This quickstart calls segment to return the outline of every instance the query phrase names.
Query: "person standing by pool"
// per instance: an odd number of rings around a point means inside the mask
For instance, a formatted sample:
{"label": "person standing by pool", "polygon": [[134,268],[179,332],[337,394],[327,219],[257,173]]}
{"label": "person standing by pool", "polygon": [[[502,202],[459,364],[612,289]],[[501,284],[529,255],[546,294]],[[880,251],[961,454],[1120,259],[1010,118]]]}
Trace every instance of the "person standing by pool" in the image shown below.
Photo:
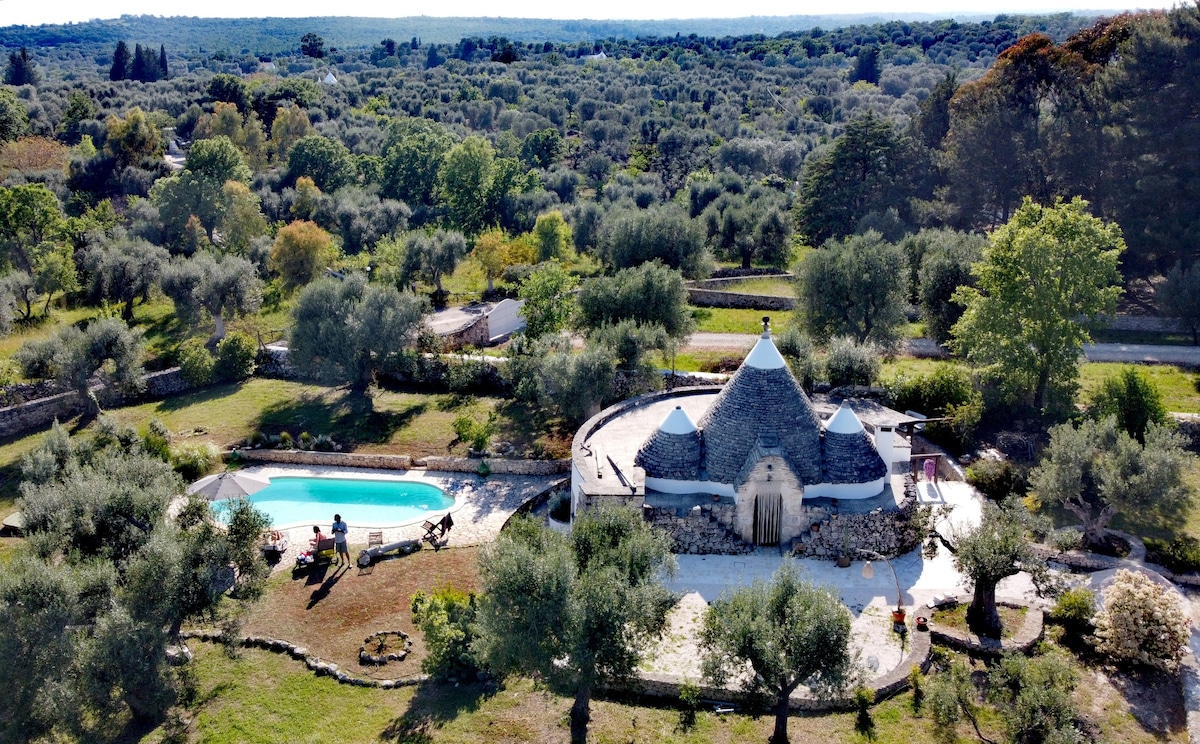
{"label": "person standing by pool", "polygon": [[342,565],[343,557],[346,565],[349,565],[348,545],[347,541],[348,525],[343,521],[340,514],[335,514],[331,530],[334,538],[338,565]]}

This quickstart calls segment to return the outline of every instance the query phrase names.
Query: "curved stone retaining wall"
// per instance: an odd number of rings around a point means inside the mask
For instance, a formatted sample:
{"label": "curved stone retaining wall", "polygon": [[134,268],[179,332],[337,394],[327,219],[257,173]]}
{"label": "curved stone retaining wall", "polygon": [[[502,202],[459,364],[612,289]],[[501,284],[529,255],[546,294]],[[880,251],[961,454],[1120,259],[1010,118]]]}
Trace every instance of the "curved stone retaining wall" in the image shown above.
{"label": "curved stone retaining wall", "polygon": [[[1044,631],[1044,614],[1041,610],[1031,607],[1027,609],[1023,627],[1010,638],[998,639],[985,638],[953,628],[941,626],[932,620],[929,621],[929,632],[934,642],[973,653],[996,655],[1012,651],[1026,652],[1036,643],[1042,639]],[[1000,602],[1001,606],[1016,607],[1018,606]]]}
{"label": "curved stone retaining wall", "polygon": [[[615,689],[620,692],[650,698],[678,700],[680,688],[686,683],[695,685],[699,691],[699,697],[704,700],[741,705],[746,702],[744,694],[739,691],[698,684],[698,680],[690,680],[673,675],[644,673],[628,686]],[[867,688],[874,691],[876,703],[887,699],[909,688],[909,674],[914,666],[925,672],[929,669],[931,644],[930,633],[917,631],[909,633],[909,651],[901,663],[891,672],[867,684]],[[849,709],[854,705],[851,698],[819,699],[806,692],[796,692],[789,698],[790,710],[812,712]]]}
{"label": "curved stone retaining wall", "polygon": [[[395,689],[418,684],[429,679],[428,675],[420,674],[394,679],[378,679],[358,677],[348,673],[336,663],[325,661],[308,652],[307,648],[282,640],[266,637],[248,636],[238,640],[238,645],[249,648],[258,648],[277,653],[286,654],[296,660],[303,661],[308,669],[318,676],[329,676],[339,683],[356,686]],[[223,641],[222,633],[214,631],[185,631],[180,634],[182,638],[218,643]]]}

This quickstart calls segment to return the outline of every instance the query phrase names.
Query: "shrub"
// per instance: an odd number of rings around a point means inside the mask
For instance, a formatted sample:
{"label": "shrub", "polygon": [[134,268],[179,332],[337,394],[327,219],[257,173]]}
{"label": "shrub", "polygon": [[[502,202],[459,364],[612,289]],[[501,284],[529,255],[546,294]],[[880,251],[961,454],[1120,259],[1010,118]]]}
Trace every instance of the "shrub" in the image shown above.
{"label": "shrub", "polygon": [[853,700],[856,711],[856,720],[855,727],[857,731],[871,739],[874,728],[874,722],[870,712],[875,700],[875,692],[868,687],[861,685],[853,690]]}
{"label": "shrub", "polygon": [[294,442],[289,432],[285,431],[280,433],[279,446],[284,449],[294,449]]}
{"label": "shrub", "polygon": [[883,383],[887,405],[897,410],[914,410],[932,418],[946,417],[947,421],[930,423],[924,433],[932,440],[961,447],[969,443],[984,411],[982,395],[976,390],[969,372],[957,365],[942,364],[929,374],[910,377],[902,374]]}
{"label": "shrub", "polygon": [[1074,727],[1077,715],[1072,698],[1079,677],[1066,655],[1060,652],[1053,652],[1030,658],[1018,653],[1006,654],[989,674],[989,697],[996,705],[1005,724],[1010,742],[1072,742],[1081,740],[1080,732]]}
{"label": "shrub", "polygon": [[255,341],[247,334],[234,332],[227,335],[217,346],[217,355],[213,372],[216,379],[222,381],[234,381],[246,379],[253,374],[258,349]]}
{"label": "shrub", "polygon": [[561,491],[557,491],[551,499],[549,512],[551,518],[559,522],[566,523],[570,521],[571,517],[571,498],[569,492]]}
{"label": "shrub", "polygon": [[880,350],[872,343],[858,343],[851,337],[838,337],[830,341],[825,365],[828,381],[832,386],[851,385],[870,385],[878,376],[881,367]]}
{"label": "shrub", "polygon": [[325,434],[321,434],[316,437],[312,444],[312,449],[317,451],[328,452],[336,450],[338,446],[330,436]]}
{"label": "shrub", "polygon": [[1094,593],[1086,588],[1077,587],[1068,590],[1059,595],[1049,616],[1052,621],[1061,625],[1069,631],[1081,634],[1090,630],[1091,619],[1095,611],[1096,598]]}
{"label": "shrub", "polygon": [[142,441],[144,449],[149,453],[160,458],[165,462],[170,462],[171,458],[169,440],[170,432],[160,419],[154,418],[150,423]]}
{"label": "shrub", "polygon": [[452,426],[459,440],[466,442],[473,449],[481,452],[487,449],[489,443],[497,428],[497,421],[498,417],[495,411],[490,411],[487,416],[486,421],[479,421],[474,414],[465,412],[458,415],[453,422]]}
{"label": "shrub", "polygon": [[171,461],[174,468],[185,480],[192,481],[197,479],[209,472],[220,459],[220,450],[210,442],[187,442],[171,449]]}
{"label": "shrub", "polygon": [[1146,665],[1173,671],[1177,668],[1189,641],[1188,623],[1175,598],[1143,574],[1119,569],[1114,580],[1103,594],[1103,609],[1093,617],[1097,650],[1114,661]]}
{"label": "shrub", "polygon": [[189,339],[180,346],[178,353],[179,364],[183,378],[191,385],[199,387],[211,384],[214,380],[214,370],[216,362],[211,354],[200,339]]}
{"label": "shrub", "polygon": [[924,702],[925,693],[923,685],[924,683],[924,676],[919,666],[915,664],[910,670],[908,677],[909,684],[912,690],[912,695],[911,702],[913,713],[916,717],[921,715]]}
{"label": "shrub", "polygon": [[470,651],[476,610],[476,595],[447,586],[435,590],[429,594],[419,590],[413,597],[411,603],[414,624],[424,635],[427,655],[422,664],[422,670],[433,677],[442,679],[453,678],[470,682],[479,672]]}
{"label": "shrub", "polygon": [[1183,573],[1200,571],[1200,541],[1189,535],[1180,535],[1170,542],[1163,540],[1151,538],[1144,539],[1147,549],[1147,560],[1165,566],[1175,573]]}
{"label": "shrub", "polygon": [[681,709],[679,715],[679,730],[689,731],[695,726],[697,715],[700,705],[700,690],[696,685],[685,679],[679,688],[678,696]]}
{"label": "shrub", "polygon": [[299,441],[300,449],[305,450],[309,450],[313,448],[314,438],[309,432],[305,431],[300,433]]}
{"label": "shrub", "polygon": [[967,468],[966,473],[967,482],[991,500],[1001,501],[1010,495],[1022,496],[1028,492],[1028,483],[1024,472],[1006,460],[980,459]]}

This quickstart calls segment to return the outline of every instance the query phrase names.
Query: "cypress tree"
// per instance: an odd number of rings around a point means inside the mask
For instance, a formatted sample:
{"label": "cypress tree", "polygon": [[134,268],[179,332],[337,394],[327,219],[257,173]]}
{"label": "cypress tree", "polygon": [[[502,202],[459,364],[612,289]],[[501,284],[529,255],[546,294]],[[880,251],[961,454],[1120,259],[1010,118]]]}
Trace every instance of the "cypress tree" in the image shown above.
{"label": "cypress tree", "polygon": [[132,57],[131,70],[129,78],[140,82],[145,81],[146,75],[144,52],[140,44],[136,44]]}
{"label": "cypress tree", "polygon": [[129,76],[129,72],[131,63],[129,48],[123,40],[119,40],[115,49],[112,66],[110,70],[110,80],[115,81],[125,80]]}
{"label": "cypress tree", "polygon": [[158,63],[158,79],[165,80],[169,79],[169,71],[167,57],[165,50],[165,45],[160,45],[160,49]]}
{"label": "cypress tree", "polygon": [[16,86],[37,84],[37,77],[33,62],[29,59],[26,47],[22,47],[19,53],[15,52],[10,53],[8,65],[5,76],[5,82],[10,85]]}

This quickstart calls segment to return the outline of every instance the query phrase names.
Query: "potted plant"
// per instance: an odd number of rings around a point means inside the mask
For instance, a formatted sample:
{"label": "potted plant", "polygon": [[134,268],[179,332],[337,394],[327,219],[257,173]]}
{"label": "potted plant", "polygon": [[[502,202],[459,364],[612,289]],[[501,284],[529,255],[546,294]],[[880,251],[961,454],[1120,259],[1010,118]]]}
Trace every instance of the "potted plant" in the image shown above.
{"label": "potted plant", "polygon": [[836,563],[837,567],[842,568],[848,568],[850,565],[850,560],[848,544],[849,541],[847,532],[843,528],[843,534],[842,549],[838,556]]}
{"label": "potted plant", "polygon": [[906,617],[906,610],[902,607],[898,607],[892,611],[892,619],[895,624],[904,624]]}

